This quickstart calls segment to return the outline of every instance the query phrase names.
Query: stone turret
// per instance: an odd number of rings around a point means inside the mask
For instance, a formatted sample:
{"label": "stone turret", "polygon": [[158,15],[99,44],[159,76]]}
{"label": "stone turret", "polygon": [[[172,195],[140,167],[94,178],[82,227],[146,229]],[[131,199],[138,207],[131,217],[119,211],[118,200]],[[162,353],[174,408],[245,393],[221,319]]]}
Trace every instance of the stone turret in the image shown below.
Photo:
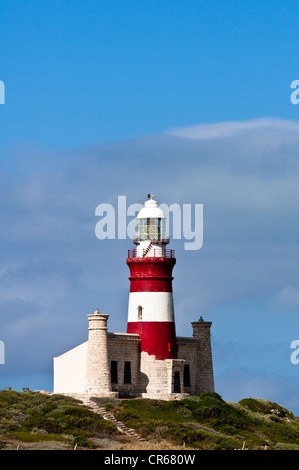
{"label": "stone turret", "polygon": [[197,393],[208,393],[214,390],[213,364],[212,357],[211,339],[210,330],[212,322],[204,321],[202,317],[196,322],[192,322],[193,332],[193,337],[199,342],[198,353],[198,374]]}
{"label": "stone turret", "polygon": [[86,394],[94,396],[116,396],[118,393],[112,392],[109,363],[108,354],[107,323],[109,315],[100,313],[97,308],[94,314],[87,315],[89,322],[89,330],[88,341],[87,358],[86,381]]}

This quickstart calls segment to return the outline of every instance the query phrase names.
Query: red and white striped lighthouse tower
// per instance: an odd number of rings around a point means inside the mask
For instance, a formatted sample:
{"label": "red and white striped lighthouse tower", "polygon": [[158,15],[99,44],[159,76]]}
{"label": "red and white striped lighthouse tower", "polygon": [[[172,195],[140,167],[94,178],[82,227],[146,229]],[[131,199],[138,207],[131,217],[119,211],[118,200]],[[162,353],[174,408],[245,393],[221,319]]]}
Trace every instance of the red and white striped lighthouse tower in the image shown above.
{"label": "red and white striped lighthouse tower", "polygon": [[172,271],[176,262],[174,250],[167,250],[166,245],[170,242],[166,235],[166,219],[163,212],[150,194],[148,199],[144,204],[137,217],[137,236],[133,239],[137,249],[129,250],[127,261],[130,271],[130,289],[128,313],[127,333],[139,334],[141,341],[141,351],[153,355],[158,359],[177,359],[177,352],[172,285]]}

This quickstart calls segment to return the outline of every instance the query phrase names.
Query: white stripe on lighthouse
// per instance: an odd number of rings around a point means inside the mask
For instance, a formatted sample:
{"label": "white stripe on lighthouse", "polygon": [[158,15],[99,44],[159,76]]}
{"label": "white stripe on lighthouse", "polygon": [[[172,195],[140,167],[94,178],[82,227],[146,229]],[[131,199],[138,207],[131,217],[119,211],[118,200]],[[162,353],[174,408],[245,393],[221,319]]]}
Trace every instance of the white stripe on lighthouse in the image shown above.
{"label": "white stripe on lighthouse", "polygon": [[[129,297],[128,316],[128,322],[136,322],[140,321],[155,322],[166,322],[164,321],[174,322],[174,315],[173,296],[171,292],[131,292]],[[140,312],[143,316],[140,319]],[[140,311],[140,307],[143,309]]]}

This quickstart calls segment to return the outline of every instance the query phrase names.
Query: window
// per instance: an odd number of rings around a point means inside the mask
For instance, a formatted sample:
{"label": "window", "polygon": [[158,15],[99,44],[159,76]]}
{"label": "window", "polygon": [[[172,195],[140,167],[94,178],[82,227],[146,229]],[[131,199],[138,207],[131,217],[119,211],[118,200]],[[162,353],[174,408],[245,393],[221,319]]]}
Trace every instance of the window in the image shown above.
{"label": "window", "polygon": [[137,238],[139,241],[150,240],[158,240],[160,241],[166,238],[166,219],[156,218],[144,218],[140,219],[137,219]]}
{"label": "window", "polygon": [[181,392],[180,383],[180,374],[178,371],[174,373],[174,393],[179,393]]}
{"label": "window", "polygon": [[177,353],[178,351],[178,344],[174,343],[168,343],[168,351],[172,353]]}
{"label": "window", "polygon": [[190,378],[190,368],[189,364],[185,364],[187,365],[184,365],[184,385],[185,387],[189,387],[191,385]]}
{"label": "window", "polygon": [[142,309],[143,311],[142,306],[139,305],[138,308],[138,320],[142,320]]}
{"label": "window", "polygon": [[111,361],[111,383],[118,383],[118,376],[117,365],[117,361]]}
{"label": "window", "polygon": [[126,384],[130,384],[131,382],[131,363],[126,361],[124,365],[124,383]]}

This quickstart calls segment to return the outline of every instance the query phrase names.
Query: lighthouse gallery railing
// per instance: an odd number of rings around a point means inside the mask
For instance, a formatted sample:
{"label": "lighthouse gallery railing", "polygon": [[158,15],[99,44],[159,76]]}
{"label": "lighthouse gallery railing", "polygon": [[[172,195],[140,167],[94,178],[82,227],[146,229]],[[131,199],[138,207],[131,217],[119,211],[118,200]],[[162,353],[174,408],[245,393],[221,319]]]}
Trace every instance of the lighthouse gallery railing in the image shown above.
{"label": "lighthouse gallery railing", "polygon": [[[158,257],[175,258],[175,250],[171,249],[161,249],[154,250],[156,249],[152,248],[148,257]],[[146,249],[142,250],[132,249],[133,250],[128,250],[128,258],[136,258],[143,257],[144,253],[146,255],[145,253]]]}

